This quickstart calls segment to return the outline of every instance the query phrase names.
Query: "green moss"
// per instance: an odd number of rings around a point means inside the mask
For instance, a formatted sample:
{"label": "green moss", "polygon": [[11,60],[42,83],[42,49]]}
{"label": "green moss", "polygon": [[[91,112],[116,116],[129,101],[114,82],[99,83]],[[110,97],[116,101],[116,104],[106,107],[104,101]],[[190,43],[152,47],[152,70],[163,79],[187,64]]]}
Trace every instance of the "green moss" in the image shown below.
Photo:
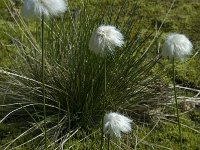
{"label": "green moss", "polygon": [[[179,149],[180,145],[179,144],[179,138],[178,127],[176,124],[168,123],[170,122],[163,124],[161,123],[156,126],[156,127],[145,140],[146,140],[146,143],[152,143],[152,145],[154,145],[155,148],[159,149],[159,145],[165,147],[167,147],[173,149]],[[183,148],[191,150],[196,149],[198,149],[198,145],[197,144],[200,139],[199,134],[199,133],[193,131],[185,127],[182,127],[183,143]],[[140,138],[141,138],[147,134],[152,128],[153,127],[149,127],[147,128],[143,128],[138,134]],[[139,147],[142,149],[145,148],[145,144],[141,144]],[[189,123],[191,124],[190,128],[193,124],[194,127],[194,123],[191,123],[192,122],[188,120],[188,124]],[[149,145],[148,144],[148,148],[152,147]],[[184,124],[186,123],[181,122]]]}
{"label": "green moss", "polygon": [[190,117],[192,121],[193,121],[199,125],[200,125],[200,112],[198,111],[193,111],[191,112],[190,113]]}
{"label": "green moss", "polygon": [[192,58],[187,61],[188,62],[183,63],[179,63],[177,66],[176,71],[177,69],[177,80],[187,86],[200,87],[200,64],[198,60],[198,58]]}

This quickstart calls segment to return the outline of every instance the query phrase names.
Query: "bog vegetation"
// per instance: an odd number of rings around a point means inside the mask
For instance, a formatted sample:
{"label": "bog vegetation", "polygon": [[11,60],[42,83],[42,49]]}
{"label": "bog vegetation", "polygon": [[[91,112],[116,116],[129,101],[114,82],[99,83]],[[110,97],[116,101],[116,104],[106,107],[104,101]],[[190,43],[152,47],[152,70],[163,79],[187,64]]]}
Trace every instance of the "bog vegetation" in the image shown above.
{"label": "bog vegetation", "polygon": [[[0,2],[1,11],[0,26],[1,31],[0,52],[1,56],[0,81],[0,149],[81,149],[179,149],[199,149],[200,131],[199,96],[199,61],[199,46],[200,40],[198,34],[200,23],[198,17],[200,6],[199,1],[171,1],[167,2],[154,0],[147,2],[142,0],[134,1],[110,1],[106,0],[100,1],[84,1],[68,1],[66,12],[60,16],[36,19],[30,18],[23,18],[20,14],[21,2],[10,1]],[[177,32],[186,34],[193,43],[193,55],[184,62],[173,61],[173,66],[168,60],[161,57],[161,52],[164,39],[169,32]],[[122,33],[124,42],[117,47],[112,45],[113,52],[102,56],[92,52],[89,46],[90,37],[100,25],[110,25],[115,26],[117,31]],[[121,139],[103,135],[103,115],[110,112],[117,112],[129,117],[133,120],[131,133],[122,135]],[[175,102],[172,85],[177,86],[177,97]],[[130,131],[129,124],[125,123],[128,129],[124,131]],[[106,125],[109,134],[111,129]],[[109,41],[104,41],[105,46]],[[109,117],[105,120],[110,122]],[[130,119],[126,120],[131,123]]]}

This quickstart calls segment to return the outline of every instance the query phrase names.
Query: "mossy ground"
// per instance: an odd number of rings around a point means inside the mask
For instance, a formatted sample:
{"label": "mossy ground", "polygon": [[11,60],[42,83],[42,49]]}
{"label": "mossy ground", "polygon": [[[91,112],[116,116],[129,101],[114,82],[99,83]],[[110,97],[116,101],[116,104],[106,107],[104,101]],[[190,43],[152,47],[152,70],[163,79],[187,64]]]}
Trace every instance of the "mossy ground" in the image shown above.
{"label": "mossy ground", "polygon": [[[123,137],[120,141],[116,139],[111,139],[111,149],[114,150],[119,148],[130,150],[136,148],[140,150],[147,149],[160,149],[158,150],[165,149],[180,149],[179,140],[178,128],[177,124],[173,123],[174,119],[169,117],[167,117],[168,120],[162,119],[158,121],[145,124],[135,123],[133,126],[133,132],[128,135],[123,135]],[[181,122],[183,123],[182,130],[183,149],[192,150],[197,150],[200,148],[198,144],[200,140],[200,137],[198,132],[200,128],[199,126],[200,122],[200,112],[194,111],[189,114],[182,116]],[[65,146],[66,148],[69,147],[74,150],[93,149],[99,149],[100,145],[101,138],[101,134],[100,129],[95,131],[91,131],[87,133],[84,131],[79,131],[74,137],[69,140]],[[8,141],[14,138],[19,131],[12,125],[8,125],[0,124],[0,144],[3,145]],[[31,143],[22,147],[16,150],[21,150],[25,149],[27,150],[31,150],[35,143]],[[105,137],[104,150],[107,146],[107,140]]]}

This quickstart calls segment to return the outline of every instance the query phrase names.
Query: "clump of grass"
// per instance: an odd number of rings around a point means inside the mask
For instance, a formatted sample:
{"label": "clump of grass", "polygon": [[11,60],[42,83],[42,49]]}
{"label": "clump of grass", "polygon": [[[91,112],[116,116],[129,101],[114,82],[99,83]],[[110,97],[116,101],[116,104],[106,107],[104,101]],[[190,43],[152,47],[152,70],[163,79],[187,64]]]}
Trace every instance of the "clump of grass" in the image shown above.
{"label": "clump of grass", "polygon": [[[100,121],[105,111],[118,111],[131,114],[137,109],[137,105],[144,104],[147,106],[149,103],[153,104],[158,101],[157,96],[159,95],[154,87],[158,80],[150,72],[160,57],[152,54],[151,50],[154,51],[155,41],[151,41],[150,37],[153,33],[146,33],[146,36],[140,38],[140,30],[134,23],[138,20],[137,15],[137,4],[133,3],[133,7],[127,10],[127,4],[125,3],[121,6],[120,10],[116,10],[114,15],[107,10],[103,10],[101,14],[94,8],[99,6],[95,4],[91,10],[89,2],[76,4],[80,12],[75,15],[76,11],[72,11],[70,2],[68,12],[61,18],[52,19],[45,22],[44,43],[44,48],[46,53],[46,57],[44,62],[46,110],[46,129],[48,148],[60,148],[70,141],[71,138],[78,132],[80,128],[87,131],[88,128],[98,129],[101,125]],[[3,103],[1,104],[3,112],[0,122],[9,122],[14,119],[15,123],[22,122],[21,126],[25,128],[21,134],[1,147],[6,149],[13,148],[18,148],[31,143],[37,143],[37,148],[44,149],[45,144],[44,135],[44,117],[42,89],[41,45],[39,43],[40,39],[38,30],[39,26],[35,26],[36,30],[32,33],[19,14],[14,19],[18,25],[18,27],[21,31],[22,38],[15,39],[15,46],[17,53],[13,68],[0,68],[1,77],[5,81],[0,83],[1,97],[3,97]],[[117,49],[114,54],[107,56],[106,63],[106,93],[104,89],[105,81],[104,75],[105,73],[105,59],[94,54],[88,49],[88,42],[93,31],[101,24],[108,24],[117,25],[119,29],[123,32],[126,42],[123,48]],[[130,17],[124,18],[122,14],[129,14]],[[20,142],[20,139],[28,137],[26,141]]]}

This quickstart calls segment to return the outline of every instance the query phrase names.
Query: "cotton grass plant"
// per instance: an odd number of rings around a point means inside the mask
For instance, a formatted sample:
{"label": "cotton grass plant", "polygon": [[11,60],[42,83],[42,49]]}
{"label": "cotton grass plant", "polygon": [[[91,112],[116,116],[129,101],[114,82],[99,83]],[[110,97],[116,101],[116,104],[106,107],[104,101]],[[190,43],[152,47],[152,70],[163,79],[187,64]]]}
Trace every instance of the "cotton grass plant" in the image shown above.
{"label": "cotton grass plant", "polygon": [[89,49],[98,55],[103,56],[109,55],[110,54],[114,54],[115,48],[116,47],[122,47],[122,46],[124,43],[124,38],[121,32],[116,29],[116,27],[108,25],[109,26],[102,25],[96,29],[97,30],[93,32],[91,37],[90,40],[89,45]]}
{"label": "cotton grass plant", "polygon": [[104,133],[108,138],[108,147],[107,149],[109,150],[110,148],[110,138],[121,138],[121,132],[124,133],[128,133],[132,130],[131,126],[132,120],[126,117],[125,116],[118,113],[110,112],[105,114],[103,123],[104,123],[103,129]]}
{"label": "cotton grass plant", "polygon": [[[89,48],[92,52],[101,57],[104,57],[105,60],[104,65],[104,91],[106,96],[107,84],[107,73],[106,63],[107,55],[113,55],[116,47],[122,47],[122,46],[124,43],[124,38],[122,34],[119,30],[116,29],[116,27],[108,25],[107,26],[103,25],[102,25],[96,29],[92,34],[89,43]],[[104,130],[103,132],[104,120],[102,116],[102,141],[101,145],[103,145],[103,136]],[[105,110],[105,102],[103,99],[103,110]]]}
{"label": "cotton grass plant", "polygon": [[183,34],[174,33],[170,33],[167,37],[163,45],[162,52],[162,56],[167,57],[169,57],[170,60],[173,60],[175,58],[183,60],[183,59],[192,54],[192,48],[193,46],[190,40]]}
{"label": "cotton grass plant", "polygon": [[46,150],[48,149],[47,142],[47,137],[46,133],[47,129],[46,124],[46,107],[45,88],[45,73],[44,69],[45,65],[45,60],[44,41],[44,17],[54,16],[58,16],[60,14],[65,12],[66,10],[66,5],[64,1],[64,0],[25,0],[24,3],[22,10],[22,15],[26,16],[27,18],[32,16],[35,18],[39,17],[41,20],[41,44],[42,58],[41,62],[42,66],[42,92],[44,107],[44,126],[45,144],[45,148]]}
{"label": "cotton grass plant", "polygon": [[[144,38],[140,38],[136,29],[137,28],[133,22],[136,18],[134,7],[129,10],[121,7],[120,12],[116,12],[116,15],[111,18],[106,9],[102,15],[100,11],[96,11],[97,5],[93,6],[86,2],[76,3],[81,10],[81,12],[77,18],[73,18],[73,11],[69,2],[68,9],[63,18],[59,18],[51,19],[44,24],[45,29],[44,34],[44,46],[45,56],[44,70],[41,65],[42,51],[40,47],[40,38],[38,38],[41,33],[27,26],[25,22],[20,15],[14,19],[21,31],[21,37],[12,37],[11,33],[7,34],[11,37],[15,39],[15,49],[17,52],[16,59],[12,68],[1,68],[0,71],[1,78],[5,80],[0,84],[1,89],[1,93],[4,98],[4,104],[0,105],[5,108],[0,122],[8,123],[14,119],[11,118],[18,118],[14,121],[17,125],[21,121],[22,133],[11,141],[0,147],[4,149],[18,148],[31,143],[37,145],[36,149],[45,149],[45,143],[47,148],[56,149],[60,149],[64,148],[73,136],[81,129],[86,131],[90,128],[96,129],[101,128],[101,120],[105,111],[115,111],[126,112],[131,115],[136,107],[135,106],[141,103],[146,104],[157,96],[156,90],[151,86],[158,81],[150,72],[160,57],[152,55],[151,51],[154,51],[153,44],[148,49],[150,33]],[[117,35],[120,35],[113,55],[107,55],[106,60],[106,82],[105,79],[105,58],[95,54],[91,51],[88,44],[93,33],[102,24],[113,25],[124,34],[124,44],[121,48],[123,36],[116,31]],[[42,84],[45,88],[45,104],[46,122],[45,124],[44,112],[43,93]],[[121,17],[121,13],[131,14],[129,19]],[[45,82],[43,85],[42,73],[43,69],[45,76]],[[44,136],[45,130],[46,123],[46,142]],[[21,142],[22,138],[27,140]]]}
{"label": "cotton grass plant", "polygon": [[162,52],[162,56],[165,57],[170,57],[168,58],[172,61],[173,77],[173,84],[174,96],[176,108],[176,112],[178,123],[179,137],[180,143],[180,147],[182,150],[182,138],[181,127],[180,116],[178,108],[178,102],[177,97],[176,84],[175,79],[176,75],[175,70],[176,65],[175,60],[176,58],[180,60],[184,60],[185,57],[192,54],[192,48],[193,46],[191,42],[185,35],[176,33],[170,33],[165,40],[165,41],[163,45]]}
{"label": "cotton grass plant", "polygon": [[28,18],[32,17],[35,18],[39,18],[43,15],[48,18],[48,17],[53,16],[57,16],[64,13],[66,10],[67,9],[66,4],[64,0],[24,0],[24,4],[22,8],[22,16],[24,16]]}

